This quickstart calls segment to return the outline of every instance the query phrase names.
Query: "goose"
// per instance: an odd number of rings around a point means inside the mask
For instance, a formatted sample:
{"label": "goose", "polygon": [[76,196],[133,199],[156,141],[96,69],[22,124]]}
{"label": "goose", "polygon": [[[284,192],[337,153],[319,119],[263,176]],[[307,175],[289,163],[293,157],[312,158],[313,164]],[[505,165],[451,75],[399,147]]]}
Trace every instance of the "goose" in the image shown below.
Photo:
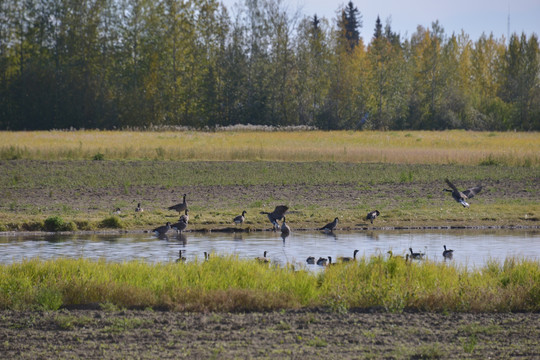
{"label": "goose", "polygon": [[233,221],[235,224],[236,225],[240,224],[241,226],[245,220],[245,214],[248,212],[244,210],[241,215],[236,216],[233,220]]}
{"label": "goose", "polygon": [[284,234],[289,234],[290,232],[290,228],[286,223],[286,219],[284,215],[283,217],[283,221],[281,227],[281,233]]}
{"label": "goose", "polygon": [[307,264],[315,264],[315,258],[313,256],[309,256],[306,260]]}
{"label": "goose", "polygon": [[327,263],[327,259],[325,258],[320,257],[317,261],[316,264],[320,266],[325,266]]}
{"label": "goose", "polygon": [[166,225],[158,227],[151,231],[159,235],[163,235],[167,233],[171,228],[171,226],[170,222],[167,222]]}
{"label": "goose", "polygon": [[378,210],[374,210],[374,211],[369,212],[366,217],[366,220],[370,220],[371,222],[372,225],[373,223],[373,222],[376,218],[376,217],[380,215],[380,212]]}
{"label": "goose", "polygon": [[[395,255],[394,257],[392,250],[390,250],[386,253],[389,254],[389,259],[396,258],[402,259],[404,258],[400,255]],[[408,253],[407,256],[408,258]]]}
{"label": "goose", "polygon": [[462,192],[457,189],[448,179],[445,179],[445,181],[451,189],[443,189],[443,191],[451,192],[452,197],[454,198],[456,202],[460,203],[464,207],[469,207],[469,205],[465,200],[473,197],[477,194],[482,190],[482,186],[477,186],[466,190]]}
{"label": "goose", "polygon": [[352,259],[351,257],[339,257],[338,260],[345,262],[356,261],[356,257],[359,250],[354,250]]}
{"label": "goose", "polygon": [[257,257],[256,260],[263,263],[268,263],[269,261],[269,260],[267,257],[266,259],[267,251],[264,251],[263,257]]}
{"label": "goose", "polygon": [[335,229],[337,225],[339,220],[338,217],[334,217],[336,218],[331,222],[327,224],[323,227],[318,230],[322,230],[326,231],[331,232]]}
{"label": "goose", "polygon": [[187,225],[189,220],[189,216],[188,214],[189,210],[187,209],[185,209],[185,213],[184,214],[180,216],[179,221],[182,221],[186,223]]}
{"label": "goose", "polygon": [[180,213],[185,210],[187,209],[186,196],[186,194],[183,194],[183,202],[169,207],[168,210],[174,210]]}
{"label": "goose", "polygon": [[188,224],[180,219],[178,222],[172,225],[171,224],[171,229],[172,228],[178,232],[176,233],[180,233],[186,229]]}
{"label": "goose", "polygon": [[182,262],[186,261],[186,258],[182,256],[182,250],[179,250],[179,256],[177,260],[175,261],[178,262]]}
{"label": "goose", "polygon": [[144,211],[142,207],[141,208],[141,203],[138,203],[137,208],[136,206],[135,212],[142,212]]}
{"label": "goose", "polygon": [[414,259],[422,259],[424,255],[423,253],[417,252],[413,252],[412,248],[409,248],[411,254],[411,258]]}
{"label": "goose", "polygon": [[120,208],[116,208],[114,212],[112,213],[117,215],[121,214],[121,209]]}
{"label": "goose", "polygon": [[288,209],[288,207],[283,205],[280,205],[275,207],[274,211],[270,213],[268,212],[260,212],[260,214],[266,214],[269,220],[272,224],[273,225],[273,229],[275,230],[279,228],[279,223],[278,225],[277,220],[281,220],[284,216]]}
{"label": "goose", "polygon": [[447,249],[446,245],[442,245],[444,246],[444,250],[442,254],[444,258],[452,258],[453,256],[453,251],[455,251],[451,249]]}
{"label": "goose", "polygon": [[210,254],[209,253],[205,251],[204,253],[204,257],[205,261],[208,261],[210,257]]}

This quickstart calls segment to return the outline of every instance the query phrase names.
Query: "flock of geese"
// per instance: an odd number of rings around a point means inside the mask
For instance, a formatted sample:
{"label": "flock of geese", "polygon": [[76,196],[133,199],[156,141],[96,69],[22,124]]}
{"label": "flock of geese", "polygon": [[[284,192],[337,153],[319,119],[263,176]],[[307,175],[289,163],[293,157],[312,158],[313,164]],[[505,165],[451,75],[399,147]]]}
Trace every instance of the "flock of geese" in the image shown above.
{"label": "flock of geese", "polygon": [[[181,214],[179,221],[173,224],[169,222],[152,230],[155,233],[159,236],[165,235],[168,231],[173,230],[179,234],[187,229],[189,218],[189,211],[186,199],[186,194],[183,194],[183,202],[177,204],[169,207],[168,210],[174,210]],[[284,205],[279,205],[271,212],[259,212],[266,215],[272,225],[272,231],[280,231],[284,238],[290,234],[291,230],[286,221],[285,213],[290,209]],[[451,188],[442,191],[450,192],[454,200],[468,209],[470,205],[465,201],[477,195],[482,189],[482,186],[476,186],[463,191],[458,190],[456,186],[447,179],[445,179],[446,184]],[[309,256],[306,260],[306,264],[314,264],[322,266],[326,266],[332,264],[332,256],[326,258],[320,257],[316,261],[314,256]],[[340,219],[336,216],[333,221],[318,229],[327,232],[332,232],[336,229]],[[406,254],[406,262],[410,259],[423,259],[426,254],[419,252],[414,252],[412,248],[409,248],[410,254]],[[243,210],[241,214],[233,218],[234,225],[241,225],[245,222],[247,211]],[[353,257],[341,257],[337,259],[340,262],[348,262],[355,261],[359,250],[354,250]],[[381,213],[377,210],[369,212],[365,217],[372,223]],[[442,254],[445,259],[451,259],[453,256],[453,250],[449,249],[444,244],[444,250]],[[255,258],[262,263],[270,262],[266,255],[268,254],[265,250],[263,256]],[[185,261],[181,249],[177,261]],[[135,211],[142,212],[143,210],[139,202]],[[205,260],[209,259],[209,254],[205,252]],[[393,254],[389,251],[390,257]]]}

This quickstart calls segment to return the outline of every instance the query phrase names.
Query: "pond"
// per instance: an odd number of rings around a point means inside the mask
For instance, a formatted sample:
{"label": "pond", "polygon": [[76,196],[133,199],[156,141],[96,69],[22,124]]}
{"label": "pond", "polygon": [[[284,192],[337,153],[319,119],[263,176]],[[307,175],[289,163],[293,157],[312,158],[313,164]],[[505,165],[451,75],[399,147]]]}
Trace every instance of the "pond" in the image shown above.
{"label": "pond", "polygon": [[[248,259],[262,256],[265,250],[269,259],[279,264],[293,263],[304,264],[308,256],[337,258],[341,256],[352,256],[355,249],[359,249],[358,256],[386,255],[390,249],[394,255],[405,255],[410,247],[416,252],[426,253],[426,258],[435,261],[445,261],[442,255],[444,245],[455,251],[451,262],[469,267],[482,267],[489,259],[502,261],[506,258],[513,257],[540,260],[540,230],[453,230],[422,231],[407,230],[348,232],[337,231],[329,234],[322,232],[293,232],[284,240],[280,233],[266,232],[238,233],[184,233],[178,236],[171,231],[166,238],[159,238],[150,233],[134,234],[113,234],[35,235],[31,236],[15,235],[0,236],[0,263],[5,264],[38,257],[42,259],[63,258],[77,258],[100,259],[116,262],[139,260],[155,263],[173,261],[177,259],[179,250],[183,250],[187,261],[204,258],[203,251],[217,255],[235,255],[242,259]],[[316,269],[317,265],[305,265],[310,269]]]}

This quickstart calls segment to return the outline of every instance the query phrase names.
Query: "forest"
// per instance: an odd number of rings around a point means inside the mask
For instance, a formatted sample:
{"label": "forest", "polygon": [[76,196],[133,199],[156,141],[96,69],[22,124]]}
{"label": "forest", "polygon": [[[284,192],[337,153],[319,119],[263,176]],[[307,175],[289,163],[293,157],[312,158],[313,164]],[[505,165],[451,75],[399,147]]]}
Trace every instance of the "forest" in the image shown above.
{"label": "forest", "polygon": [[473,40],[465,32],[448,34],[435,18],[429,29],[421,26],[407,38],[393,31],[390,23],[363,24],[361,10],[352,1],[337,10],[335,19],[301,15],[286,8],[283,0],[243,0],[231,10],[216,0],[6,0],[0,2],[0,130],[90,129],[117,129],[173,126],[204,129],[240,124],[287,126],[307,126],[320,129],[429,130],[454,129],[540,131],[540,50],[537,34],[511,34],[509,40],[485,34]]}

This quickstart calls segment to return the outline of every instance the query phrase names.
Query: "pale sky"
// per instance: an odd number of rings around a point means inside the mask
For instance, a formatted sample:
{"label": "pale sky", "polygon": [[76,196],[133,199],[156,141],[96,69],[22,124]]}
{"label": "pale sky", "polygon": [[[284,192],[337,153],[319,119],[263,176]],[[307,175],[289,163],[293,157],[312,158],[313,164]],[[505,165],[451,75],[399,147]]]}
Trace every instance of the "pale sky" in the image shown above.
{"label": "pale sky", "polygon": [[[359,32],[367,43],[373,35],[377,15],[379,15],[384,27],[389,17],[393,31],[401,34],[402,39],[411,37],[419,24],[428,29],[435,20],[439,20],[439,24],[443,27],[446,35],[459,34],[462,29],[470,36],[471,40],[477,40],[483,32],[487,35],[493,33],[496,38],[507,37],[508,25],[508,15],[510,15],[510,34],[526,32],[528,38],[533,33],[540,36],[540,0],[512,0],[510,4],[508,0],[454,0],[447,1],[427,0],[391,0],[365,1],[353,0],[353,4],[357,7],[362,16],[363,27]],[[320,0],[281,0],[291,14],[299,9],[303,15],[312,16],[316,13],[320,17],[325,17],[332,21],[336,18],[336,10],[343,8],[348,1]],[[242,0],[222,0],[228,9],[232,9],[232,5]]]}

